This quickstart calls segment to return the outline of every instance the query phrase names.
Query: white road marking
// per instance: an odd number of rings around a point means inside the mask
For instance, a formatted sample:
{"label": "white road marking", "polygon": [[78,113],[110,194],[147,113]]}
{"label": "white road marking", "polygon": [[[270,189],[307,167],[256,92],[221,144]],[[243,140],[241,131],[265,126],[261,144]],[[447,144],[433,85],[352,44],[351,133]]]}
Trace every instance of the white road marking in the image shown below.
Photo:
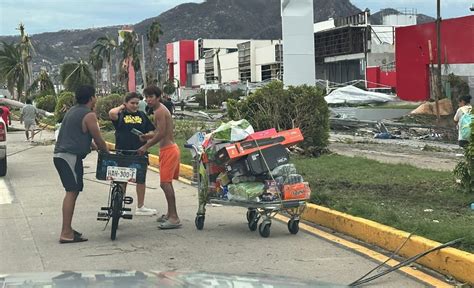
{"label": "white road marking", "polygon": [[13,199],[10,192],[9,187],[6,185],[5,180],[4,178],[0,178],[0,205],[3,204],[11,204]]}

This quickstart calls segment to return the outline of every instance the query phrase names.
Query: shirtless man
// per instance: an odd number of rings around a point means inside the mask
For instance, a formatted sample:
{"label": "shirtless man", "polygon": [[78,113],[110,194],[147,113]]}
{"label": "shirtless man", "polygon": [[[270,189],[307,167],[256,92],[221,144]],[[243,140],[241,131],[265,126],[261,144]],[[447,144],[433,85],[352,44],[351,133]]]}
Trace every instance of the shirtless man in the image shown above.
{"label": "shirtless man", "polygon": [[156,130],[153,134],[152,132],[140,136],[142,142],[148,141],[137,151],[141,156],[151,147],[159,142],[160,152],[159,156],[160,174],[160,185],[165,194],[168,206],[167,214],[161,216],[158,219],[160,229],[172,229],[179,228],[181,225],[176,208],[175,192],[172,183],[172,179],[178,179],[179,175],[180,159],[180,149],[174,141],[173,130],[174,129],[171,115],[168,109],[160,102],[162,93],[158,87],[152,85],[144,89],[143,93],[146,98],[147,105],[154,110],[154,119]]}

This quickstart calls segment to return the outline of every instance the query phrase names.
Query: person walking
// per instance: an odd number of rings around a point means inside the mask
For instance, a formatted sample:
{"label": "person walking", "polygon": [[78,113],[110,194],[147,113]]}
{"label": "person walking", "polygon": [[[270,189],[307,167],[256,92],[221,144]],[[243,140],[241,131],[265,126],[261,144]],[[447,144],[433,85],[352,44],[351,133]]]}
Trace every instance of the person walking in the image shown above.
{"label": "person walking", "polygon": [[[26,139],[25,141],[29,141],[33,142],[34,140],[36,125],[36,119],[38,115],[38,110],[32,105],[32,101],[29,99],[26,100],[26,105],[21,109],[20,120],[20,124],[24,123]],[[31,131],[31,136],[30,134]]]}

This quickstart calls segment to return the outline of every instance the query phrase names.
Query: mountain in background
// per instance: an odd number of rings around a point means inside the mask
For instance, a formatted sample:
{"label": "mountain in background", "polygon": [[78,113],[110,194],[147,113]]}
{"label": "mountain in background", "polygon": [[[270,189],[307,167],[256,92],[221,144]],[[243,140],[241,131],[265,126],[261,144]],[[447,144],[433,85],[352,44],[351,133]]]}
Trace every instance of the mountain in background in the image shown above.
{"label": "mountain in background", "polygon": [[[381,25],[383,20],[383,16],[386,15],[397,14],[401,14],[398,10],[390,8],[386,8],[379,11],[371,15],[370,19],[371,23],[372,24],[377,25]],[[435,18],[422,14],[417,14],[417,23],[420,24],[431,22],[435,22]]]}
{"label": "mountain in background", "polygon": [[[156,17],[147,19],[134,25],[134,30],[139,34],[144,35],[150,25],[155,19],[159,21],[164,32],[158,47],[159,51],[158,58],[161,68],[165,63],[165,44],[182,39],[212,38],[233,39],[281,39],[281,31],[280,0],[208,0],[202,3],[189,3],[180,5],[165,12]],[[53,75],[62,63],[79,59],[87,59],[94,42],[98,38],[107,34],[111,35],[117,35],[117,30],[123,26],[113,26],[81,30],[64,30],[55,32],[32,35],[32,39],[36,54],[33,59],[34,65],[34,70],[38,71],[40,66],[51,66],[48,70],[53,71]],[[314,0],[314,22],[351,15],[362,11],[347,0]],[[17,36],[2,36],[0,40],[9,42],[18,40]],[[379,11],[373,15],[373,23],[382,19],[382,15]],[[420,15],[421,19],[426,15]]]}

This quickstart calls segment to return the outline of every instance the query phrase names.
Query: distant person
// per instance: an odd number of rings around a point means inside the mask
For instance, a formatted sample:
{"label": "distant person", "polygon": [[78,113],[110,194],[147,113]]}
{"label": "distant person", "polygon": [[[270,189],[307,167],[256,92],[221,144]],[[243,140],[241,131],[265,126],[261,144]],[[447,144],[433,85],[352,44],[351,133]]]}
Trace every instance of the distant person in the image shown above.
{"label": "distant person", "polygon": [[138,111],[146,112],[147,105],[145,99],[144,101],[144,97],[141,95],[139,95],[139,98]]}
{"label": "distant person", "polygon": [[168,210],[166,214],[158,218],[159,226],[160,229],[173,229],[181,227],[181,223],[177,213],[175,194],[172,181],[179,178],[180,156],[180,151],[178,146],[174,141],[173,128],[173,123],[170,111],[160,102],[161,98],[161,90],[155,86],[150,86],[144,89],[144,94],[146,98],[148,106],[153,108],[154,112],[154,118],[156,130],[154,134],[146,134],[141,137],[143,141],[148,141],[139,150],[140,154],[144,154],[150,148],[159,142],[160,180],[160,185],[165,194],[168,206]]}
{"label": "distant person", "polygon": [[62,227],[59,240],[61,244],[70,243],[83,242],[89,240],[72,228],[72,220],[78,195],[83,189],[83,159],[91,152],[91,148],[98,149],[104,152],[108,153],[108,149],[106,143],[101,135],[97,117],[93,110],[97,101],[94,87],[87,85],[83,85],[76,90],[75,97],[77,104],[70,108],[64,116],[55,147],[53,161],[62,183],[66,192],[62,206]]}
{"label": "distant person", "polygon": [[10,125],[11,127],[11,113],[9,108],[7,107],[9,106],[0,106],[0,110],[1,116],[4,121],[6,126],[7,126],[7,131],[9,128]]}
{"label": "distant person", "polygon": [[[109,116],[115,128],[116,149],[121,150],[137,150],[146,143],[142,142],[138,136],[131,132],[132,129],[136,129],[144,134],[146,134],[154,131],[155,127],[149,119],[145,112],[139,110],[140,99],[137,93],[131,92],[126,95],[123,104],[110,110],[109,112]],[[137,197],[137,207],[135,211],[135,215],[148,216],[152,216],[158,212],[154,209],[148,208],[144,206],[144,203],[146,187],[145,182],[141,183],[137,183],[136,187]]]}
{"label": "distant person", "polygon": [[463,137],[463,127],[460,126],[462,125],[466,125],[463,120],[463,116],[466,114],[470,114],[472,110],[471,102],[472,98],[470,95],[468,95],[460,97],[459,102],[459,107],[454,117],[454,122],[456,123],[458,130],[458,136],[459,146],[463,148],[467,148],[469,144],[469,138]]}
{"label": "distant person", "polygon": [[185,111],[185,101],[184,100],[185,99],[181,100],[180,105],[181,107],[181,111]]}
{"label": "distant person", "polygon": [[166,96],[163,103],[170,113],[172,115],[174,114],[175,106],[173,102],[172,101],[170,96]]}
{"label": "distant person", "polygon": [[[21,110],[20,120],[20,124],[24,123],[26,139],[25,141],[29,141],[33,142],[34,140],[36,125],[36,119],[38,115],[38,110],[32,105],[32,101],[30,99],[26,99],[26,104]],[[31,137],[29,133],[29,132],[31,132]]]}

